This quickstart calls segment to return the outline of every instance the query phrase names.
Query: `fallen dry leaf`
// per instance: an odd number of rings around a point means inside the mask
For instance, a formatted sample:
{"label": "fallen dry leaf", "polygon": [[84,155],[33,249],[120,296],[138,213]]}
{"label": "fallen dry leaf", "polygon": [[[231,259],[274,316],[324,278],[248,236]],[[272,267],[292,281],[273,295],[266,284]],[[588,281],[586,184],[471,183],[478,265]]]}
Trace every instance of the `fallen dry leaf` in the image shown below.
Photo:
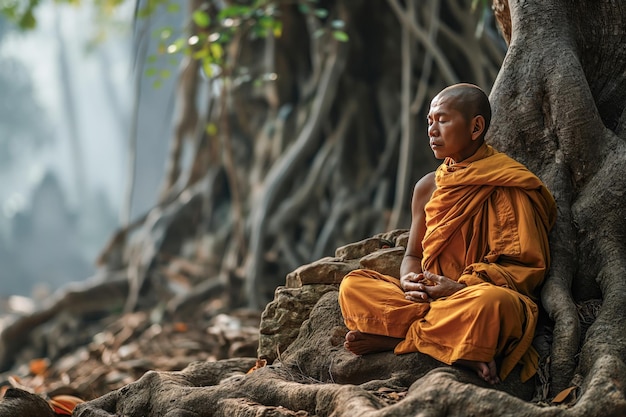
{"label": "fallen dry leaf", "polygon": [[177,322],[175,323],[174,324],[174,329],[176,332],[183,333],[188,331],[188,327],[186,323],[182,322]]}
{"label": "fallen dry leaf", "polygon": [[266,366],[267,364],[267,360],[263,359],[257,359],[255,366],[254,366],[246,373],[250,373],[255,371],[256,370]]}
{"label": "fallen dry leaf", "polygon": [[73,409],[79,404],[84,402],[83,400],[77,397],[69,395],[57,395],[50,399],[49,403],[53,409],[56,414],[67,415],[72,415]]}
{"label": "fallen dry leaf", "polygon": [[36,375],[44,375],[48,369],[50,365],[50,360],[47,358],[36,358],[38,359],[34,359],[29,362],[29,369],[31,374]]}
{"label": "fallen dry leaf", "polygon": [[577,386],[573,386],[565,389],[560,392],[553,398],[552,403],[557,403],[555,404],[561,403],[566,400],[571,393],[577,388]]}

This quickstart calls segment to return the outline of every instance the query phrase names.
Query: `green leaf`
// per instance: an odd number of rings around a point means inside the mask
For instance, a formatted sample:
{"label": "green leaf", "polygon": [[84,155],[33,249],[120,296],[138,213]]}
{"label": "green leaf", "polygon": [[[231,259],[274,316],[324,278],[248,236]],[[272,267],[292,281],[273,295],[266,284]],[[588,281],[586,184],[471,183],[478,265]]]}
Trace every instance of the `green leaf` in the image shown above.
{"label": "green leaf", "polygon": [[158,56],[153,54],[147,57],[147,62],[150,63],[154,63],[158,60]]}
{"label": "green leaf", "polygon": [[186,48],[187,41],[183,38],[179,38],[167,47],[167,53],[172,54],[179,52],[180,52]]}
{"label": "green leaf", "polygon": [[343,42],[347,42],[349,39],[349,38],[346,32],[335,30],[337,31],[333,31],[333,37],[339,41]]}
{"label": "green leaf", "polygon": [[213,70],[212,64],[212,60],[206,58],[202,60],[202,67],[205,73],[209,78],[213,76],[214,71]]}
{"label": "green leaf", "polygon": [[155,8],[155,7],[152,2],[147,2],[147,5],[144,7],[139,9],[137,13],[138,17],[141,18],[146,18],[150,16],[154,12]]}
{"label": "green leaf", "polygon": [[33,29],[36,25],[36,20],[32,11],[32,9],[30,9],[26,11],[22,17],[19,22],[19,26],[24,29]]}
{"label": "green leaf", "polygon": [[210,47],[210,51],[212,56],[218,60],[222,58],[223,54],[223,46],[218,43],[211,43],[209,47]]}
{"label": "green leaf", "polygon": [[283,28],[282,22],[277,20],[274,25],[273,30],[273,35],[278,38],[282,36],[282,32]]}
{"label": "green leaf", "polygon": [[192,17],[193,20],[196,25],[202,28],[207,28],[210,24],[210,16],[206,12],[199,10],[197,10],[193,12]]}
{"label": "green leaf", "polygon": [[205,59],[206,58],[210,58],[209,52],[207,47],[203,47],[202,49],[195,51],[192,55],[193,58],[197,60]]}
{"label": "green leaf", "polygon": [[3,4],[0,8],[0,13],[1,13],[8,17],[10,20],[14,21],[16,17],[17,13],[16,12],[17,8],[17,4],[15,3],[11,3],[13,4]]}
{"label": "green leaf", "polygon": [[491,2],[488,0],[472,0],[471,7],[472,12],[473,12],[480,8],[483,9],[490,9],[491,7]]}
{"label": "green leaf", "polygon": [[214,136],[217,134],[218,130],[217,125],[214,123],[208,123],[206,126],[206,133],[212,136]]}
{"label": "green leaf", "polygon": [[314,12],[317,17],[321,19],[326,19],[324,18],[328,17],[328,11],[327,9],[319,8],[314,10]]}
{"label": "green leaf", "polygon": [[172,36],[173,32],[173,29],[170,27],[164,27],[160,32],[159,37],[164,40],[168,39]]}
{"label": "green leaf", "polygon": [[180,5],[176,3],[169,3],[166,8],[167,12],[172,13],[178,13],[180,10]]}
{"label": "green leaf", "polygon": [[274,27],[274,24],[276,20],[272,17],[268,16],[263,16],[258,19],[258,23],[260,27],[266,29],[270,29]]}
{"label": "green leaf", "polygon": [[231,6],[221,10],[218,15],[219,20],[222,20],[226,18],[241,17],[246,17],[251,14],[253,10],[249,7],[245,6]]}
{"label": "green leaf", "polygon": [[259,39],[263,39],[267,37],[267,31],[257,26],[255,26],[250,34],[250,38],[254,40]]}
{"label": "green leaf", "polygon": [[220,40],[222,44],[226,44],[232,40],[232,32],[226,31],[224,31],[220,33]]}
{"label": "green leaf", "polygon": [[146,75],[144,76],[151,77],[156,76],[157,72],[157,69],[153,67],[150,67],[146,69],[144,73]]}

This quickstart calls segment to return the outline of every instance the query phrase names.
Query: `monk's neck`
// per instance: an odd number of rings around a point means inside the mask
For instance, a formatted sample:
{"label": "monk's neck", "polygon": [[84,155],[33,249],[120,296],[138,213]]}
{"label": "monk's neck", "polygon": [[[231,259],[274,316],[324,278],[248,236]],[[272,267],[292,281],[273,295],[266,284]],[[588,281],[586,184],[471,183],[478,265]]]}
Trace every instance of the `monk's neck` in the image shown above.
{"label": "monk's neck", "polygon": [[471,163],[478,160],[483,159],[493,153],[493,151],[484,141],[472,155],[456,163],[452,158],[447,157],[443,163],[449,167],[453,166],[459,168],[466,166]]}

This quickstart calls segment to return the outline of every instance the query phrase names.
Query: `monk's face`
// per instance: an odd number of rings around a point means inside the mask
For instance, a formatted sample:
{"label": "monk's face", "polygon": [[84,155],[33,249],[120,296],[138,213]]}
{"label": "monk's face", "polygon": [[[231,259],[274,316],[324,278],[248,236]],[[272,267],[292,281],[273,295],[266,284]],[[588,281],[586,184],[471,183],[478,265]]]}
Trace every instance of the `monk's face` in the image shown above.
{"label": "monk's face", "polygon": [[474,154],[480,145],[475,134],[473,120],[467,120],[465,117],[458,109],[461,100],[457,97],[442,94],[438,94],[432,101],[428,115],[428,134],[431,148],[434,154],[437,159],[443,159],[449,157],[456,163],[460,162]]}

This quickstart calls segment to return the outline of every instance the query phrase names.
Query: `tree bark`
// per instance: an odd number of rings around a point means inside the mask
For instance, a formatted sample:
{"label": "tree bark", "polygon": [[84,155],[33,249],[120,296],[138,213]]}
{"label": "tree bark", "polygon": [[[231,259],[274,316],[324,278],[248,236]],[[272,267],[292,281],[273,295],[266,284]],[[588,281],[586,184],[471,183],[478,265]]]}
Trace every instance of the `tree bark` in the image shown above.
{"label": "tree bark", "polygon": [[[551,357],[552,395],[569,386],[575,374],[588,375],[605,360],[625,361],[626,344],[622,320],[609,320],[626,307],[624,271],[626,254],[622,232],[626,226],[624,212],[624,185],[616,181],[616,176],[624,167],[625,156],[623,120],[626,103],[626,51],[616,46],[626,41],[626,12],[623,7],[610,2],[527,2],[523,5],[518,1],[509,3],[512,33],[507,55],[490,97],[494,108],[493,123],[488,139],[498,147],[526,164],[544,180],[555,196],[559,208],[557,224],[551,236],[552,268],[543,290],[542,301],[554,323],[554,340]],[[584,340],[580,340],[579,322],[575,304],[595,298],[603,299],[601,313]]]}

